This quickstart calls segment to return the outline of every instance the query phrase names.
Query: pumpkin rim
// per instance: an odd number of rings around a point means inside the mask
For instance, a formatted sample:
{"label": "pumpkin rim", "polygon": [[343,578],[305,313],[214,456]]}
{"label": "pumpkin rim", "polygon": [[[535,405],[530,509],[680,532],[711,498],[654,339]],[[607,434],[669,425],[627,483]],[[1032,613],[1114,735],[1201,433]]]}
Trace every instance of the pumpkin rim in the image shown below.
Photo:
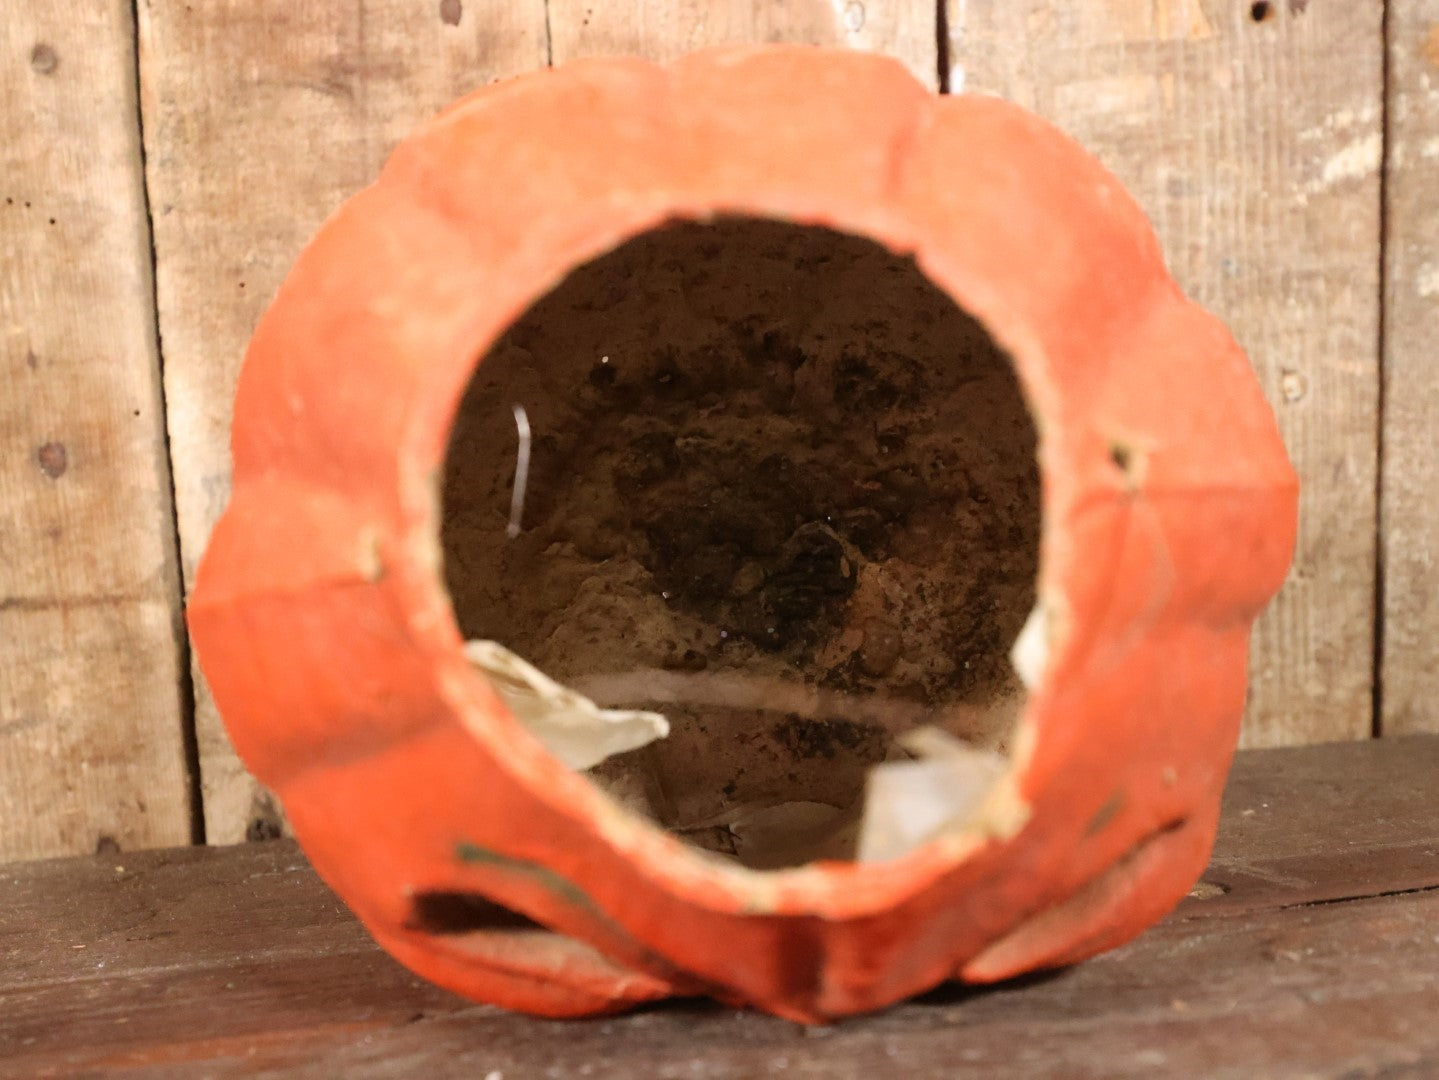
{"label": "pumpkin rim", "polygon": [[[883,909],[925,889],[990,843],[1010,840],[1027,824],[1032,810],[1021,790],[1040,735],[1035,706],[1064,652],[1083,637],[1063,614],[1068,608],[1062,589],[1053,582],[1049,552],[1057,538],[1049,506],[1052,467],[1046,463],[1047,439],[1064,421],[1041,403],[1047,395],[1039,388],[1048,354],[1019,318],[984,300],[983,311],[925,266],[926,244],[908,224],[883,212],[853,225],[841,213],[808,222],[780,216],[754,203],[716,201],[700,207],[679,199],[663,204],[575,256],[559,278],[536,280],[530,293],[487,337],[465,351],[471,377],[501,334],[574,271],[641,236],[671,224],[699,223],[716,218],[747,218],[825,229],[872,242],[898,257],[912,257],[919,273],[980,327],[1009,360],[1037,435],[1036,455],[1042,491],[1036,604],[1059,616],[1051,624],[1044,676],[1031,688],[1010,732],[1004,770],[962,825],[893,859],[864,864],[856,860],[822,861],[772,870],[756,870],[731,863],[677,839],[661,826],[627,810],[587,778],[561,764],[518,723],[480,671],[467,678],[442,678],[439,693],[459,723],[492,754],[496,764],[553,809],[589,820],[599,838],[685,902],[723,912],[746,911],[851,918]],[[414,424],[400,450],[400,484],[409,530],[401,548],[425,551],[422,604],[432,611],[441,604],[454,638],[431,657],[451,671],[466,662],[439,549],[444,510],[438,486],[467,379],[447,388],[443,450],[435,457],[433,433]]]}

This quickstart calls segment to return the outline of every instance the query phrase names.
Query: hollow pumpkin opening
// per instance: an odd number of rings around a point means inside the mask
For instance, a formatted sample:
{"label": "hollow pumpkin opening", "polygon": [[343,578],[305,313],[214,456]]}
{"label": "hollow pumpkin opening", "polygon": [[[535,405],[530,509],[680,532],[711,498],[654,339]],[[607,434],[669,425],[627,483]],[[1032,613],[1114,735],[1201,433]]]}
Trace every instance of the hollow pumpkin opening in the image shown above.
{"label": "hollow pumpkin opening", "polygon": [[[997,780],[1026,691],[1010,656],[1034,605],[1041,530],[1036,433],[1008,355],[912,262],[867,239],[822,228],[746,217],[655,228],[578,268],[528,309],[481,359],[457,414],[444,473],[442,531],[446,583],[464,637],[494,642],[601,706],[663,713],[669,731],[618,739],[602,761],[575,761],[609,794],[690,843],[761,870],[832,858],[888,858],[952,825]],[[527,459],[521,500],[514,497],[520,452]]]}

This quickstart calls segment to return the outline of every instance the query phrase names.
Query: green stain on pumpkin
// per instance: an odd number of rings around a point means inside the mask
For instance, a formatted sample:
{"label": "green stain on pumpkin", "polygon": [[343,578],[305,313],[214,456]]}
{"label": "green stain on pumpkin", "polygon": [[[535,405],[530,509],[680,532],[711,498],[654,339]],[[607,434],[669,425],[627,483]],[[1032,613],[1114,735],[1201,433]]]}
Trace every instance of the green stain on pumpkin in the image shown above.
{"label": "green stain on pumpkin", "polygon": [[1098,810],[1089,821],[1084,834],[1086,838],[1094,836],[1103,831],[1118,815],[1125,807],[1127,798],[1123,790],[1114,792]]}
{"label": "green stain on pumpkin", "polygon": [[678,970],[673,963],[634,938],[600,908],[598,904],[582,889],[561,875],[537,863],[515,858],[469,842],[458,842],[453,849],[457,861],[472,866],[485,867],[529,877],[561,901],[583,912],[617,940],[625,943],[633,952],[634,957],[650,972],[684,986],[700,987],[699,983]]}
{"label": "green stain on pumpkin", "polygon": [[469,865],[486,866],[531,877],[560,900],[593,913],[600,914],[598,907],[589,895],[572,882],[544,866],[524,860],[514,858],[468,842],[461,842],[455,846],[455,856],[461,862]]}

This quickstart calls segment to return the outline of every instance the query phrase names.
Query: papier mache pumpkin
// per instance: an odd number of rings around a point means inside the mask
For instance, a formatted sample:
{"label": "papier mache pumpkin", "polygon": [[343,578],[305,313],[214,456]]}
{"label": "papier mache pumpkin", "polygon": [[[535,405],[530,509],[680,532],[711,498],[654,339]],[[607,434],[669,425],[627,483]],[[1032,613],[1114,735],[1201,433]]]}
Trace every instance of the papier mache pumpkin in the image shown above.
{"label": "papier mache pumpkin", "polygon": [[1244,705],[1249,629],[1284,577],[1296,535],[1296,480],[1248,360],[1221,323],[1179,293],[1141,209],[1101,164],[1047,123],[998,99],[930,94],[894,61],[850,52],[778,46],[706,51],[664,66],[621,59],[584,61],[491,86],[462,99],[402,142],[376,182],[343,205],[302,253],[255,332],[234,401],[234,490],[198,574],[188,614],[198,656],[239,755],[280,798],[306,855],[385,949],[420,974],[469,997],[552,1017],[611,1012],[670,995],[702,994],[810,1022],[876,1009],[952,978],[981,983],[1080,960],[1130,939],[1173,907],[1203,871]]}

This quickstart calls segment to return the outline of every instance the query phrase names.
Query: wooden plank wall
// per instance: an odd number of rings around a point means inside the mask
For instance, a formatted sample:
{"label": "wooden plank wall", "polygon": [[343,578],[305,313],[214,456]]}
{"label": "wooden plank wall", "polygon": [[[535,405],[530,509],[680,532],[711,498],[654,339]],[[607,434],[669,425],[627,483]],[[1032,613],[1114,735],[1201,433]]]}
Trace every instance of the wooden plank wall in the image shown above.
{"label": "wooden plank wall", "polygon": [[633,54],[662,62],[695,49],[732,42],[795,42],[842,46],[884,53],[900,60],[929,87],[938,88],[937,9],[927,0],[793,0],[789,2],[751,2],[740,0],[548,0],[554,64],[585,56]]}
{"label": "wooden plank wall", "polygon": [[[661,58],[722,41],[792,40],[878,50],[898,57],[930,86],[1001,93],[1057,121],[1114,167],[1151,213],[1181,284],[1228,320],[1251,353],[1305,481],[1305,522],[1295,574],[1257,632],[1248,744],[1296,743],[1368,736],[1378,701],[1387,730],[1434,726],[1439,626],[1439,510],[1427,493],[1439,384],[1425,344],[1439,298],[1439,0],[1241,0],[941,0],[585,0],[363,0],[338,7],[269,0],[150,0],[93,4],[0,2],[4,101],[3,271],[0,275],[0,557],[0,858],[90,849],[107,836],[124,847],[183,842],[192,826],[185,774],[185,649],[175,621],[179,598],[228,493],[228,407],[245,340],[294,256],[328,211],[373,177],[396,140],[448,100],[485,81],[586,55],[627,52]],[[198,675],[193,714],[208,840],[222,842],[277,832],[280,815],[237,763]],[[1381,695],[1374,692],[1376,595],[1385,609]],[[162,365],[174,490],[173,519],[159,378]],[[1385,378],[1381,470],[1381,329]]]}
{"label": "wooden plank wall", "polygon": [[[164,346],[180,542],[187,585],[213,524],[226,503],[229,484],[228,428],[231,398],[244,348],[255,322],[304,243],[330,211],[374,178],[395,143],[420,121],[476,85],[543,66],[548,58],[543,0],[506,0],[505,4],[368,0],[341,5],[221,0],[200,4],[155,0],[141,7],[140,38],[149,181],[154,212],[159,317]],[[232,751],[197,669],[196,718],[207,840],[222,843],[271,835],[281,827],[277,809],[249,778]]]}
{"label": "wooden plank wall", "polygon": [[1389,11],[1389,69],[1384,364],[1385,371],[1382,509],[1384,555],[1381,724],[1384,734],[1439,730],[1439,511],[1439,278],[1439,0],[1394,0]]}
{"label": "wooden plank wall", "polygon": [[1303,480],[1300,541],[1289,583],[1256,629],[1245,742],[1255,746],[1366,737],[1372,724],[1378,386],[1380,171],[1382,143],[1383,43],[1381,4],[1168,0],[1059,4],[1038,0],[949,0],[951,89],[995,91],[1054,120],[1096,152],[1124,181],[1149,212],[1180,285],[1226,320],[1251,355]]}
{"label": "wooden plank wall", "polygon": [[186,777],[178,582],[153,307],[149,237],[142,184],[130,0],[0,4],[0,413],[0,858],[175,844],[191,839],[190,802]]}

